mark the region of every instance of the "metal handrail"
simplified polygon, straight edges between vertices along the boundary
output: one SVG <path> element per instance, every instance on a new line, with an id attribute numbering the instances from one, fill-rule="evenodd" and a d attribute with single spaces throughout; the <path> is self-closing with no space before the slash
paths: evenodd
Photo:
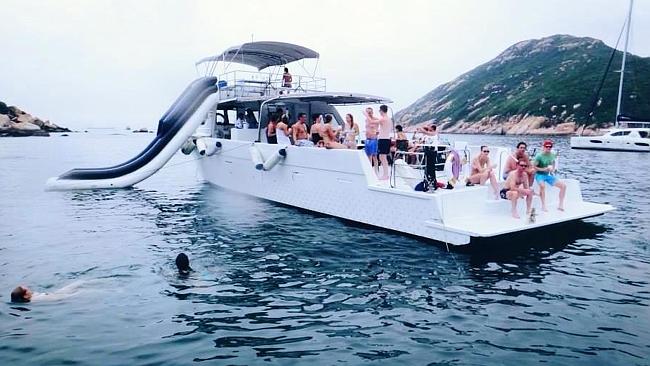
<path id="1" fill-rule="evenodd" d="M 226 97 L 244 97 L 267 96 L 273 97 L 285 94 L 298 93 L 321 92 L 326 91 L 326 79 L 316 77 L 300 75 L 295 76 L 291 87 L 285 87 L 283 79 L 274 74 L 268 73 L 237 70 L 224 73 L 219 76 L 218 86 L 220 92 Z"/>

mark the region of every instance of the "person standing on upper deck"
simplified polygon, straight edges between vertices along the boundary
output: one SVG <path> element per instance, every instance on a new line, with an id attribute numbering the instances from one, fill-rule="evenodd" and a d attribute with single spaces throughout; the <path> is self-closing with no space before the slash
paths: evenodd
<path id="1" fill-rule="evenodd" d="M 368 106 L 363 112 L 366 118 L 365 129 L 365 135 L 364 150 L 370 161 L 374 171 L 378 170 L 378 163 L 377 156 L 378 148 L 377 143 L 378 145 L 377 134 L 378 136 L 379 119 L 373 116 L 373 109 Z"/>
<path id="2" fill-rule="evenodd" d="M 388 105 L 381 105 L 379 109 L 380 113 L 380 117 L 378 120 L 379 124 L 378 145 L 378 153 L 382 171 L 381 180 L 385 180 L 389 179 L 388 153 L 390 153 L 390 149 L 392 125 L 392 121 L 388 114 Z"/>
<path id="3" fill-rule="evenodd" d="M 282 86 L 285 88 L 291 88 L 292 86 L 292 76 L 289 72 L 289 68 L 285 67 L 282 79 Z"/>

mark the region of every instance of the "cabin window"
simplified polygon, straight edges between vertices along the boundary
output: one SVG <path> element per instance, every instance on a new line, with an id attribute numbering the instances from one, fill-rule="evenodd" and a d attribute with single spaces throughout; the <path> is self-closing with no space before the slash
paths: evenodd
<path id="1" fill-rule="evenodd" d="M 610 135 L 612 136 L 626 136 L 630 134 L 630 131 L 617 131 L 619 132 L 615 132 Z"/>
<path id="2" fill-rule="evenodd" d="M 640 131 L 638 132 L 641 138 L 650 138 L 650 135 L 648 131 Z"/>

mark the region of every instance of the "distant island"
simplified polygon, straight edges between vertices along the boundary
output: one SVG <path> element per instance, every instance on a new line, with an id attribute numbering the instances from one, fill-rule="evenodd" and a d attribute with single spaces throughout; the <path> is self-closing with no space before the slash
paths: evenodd
<path id="1" fill-rule="evenodd" d="M 48 120 L 44 121 L 25 112 L 14 106 L 8 106 L 3 102 L 0 101 L 0 137 L 44 136 L 49 136 L 49 132 L 72 132 L 67 128 L 61 127 L 53 123 Z"/>
<path id="2" fill-rule="evenodd" d="M 508 48 L 494 59 L 434 89 L 395 115 L 396 124 L 412 127 L 434 122 L 441 126 L 443 131 L 454 133 L 517 134 L 593 134 L 600 128 L 610 126 L 614 122 L 618 90 L 619 74 L 622 52 L 613 49 L 597 39 L 567 35 L 555 35 L 539 39 L 520 42 Z M 622 108 L 625 114 L 637 116 L 650 116 L 650 77 L 650 59 L 628 54 Z M 612 55 L 612 65 L 606 75 L 605 70 Z M 605 75 L 600 93 L 595 92 Z"/>

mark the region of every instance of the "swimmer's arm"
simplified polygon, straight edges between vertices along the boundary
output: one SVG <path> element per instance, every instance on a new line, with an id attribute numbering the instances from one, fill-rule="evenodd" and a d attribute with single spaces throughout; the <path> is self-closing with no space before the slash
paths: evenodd
<path id="1" fill-rule="evenodd" d="M 77 295 L 78 293 L 77 289 L 82 286 L 86 282 L 81 280 L 77 280 L 65 286 L 50 293 L 36 293 L 32 296 L 32 300 L 41 301 L 54 301 Z"/>

